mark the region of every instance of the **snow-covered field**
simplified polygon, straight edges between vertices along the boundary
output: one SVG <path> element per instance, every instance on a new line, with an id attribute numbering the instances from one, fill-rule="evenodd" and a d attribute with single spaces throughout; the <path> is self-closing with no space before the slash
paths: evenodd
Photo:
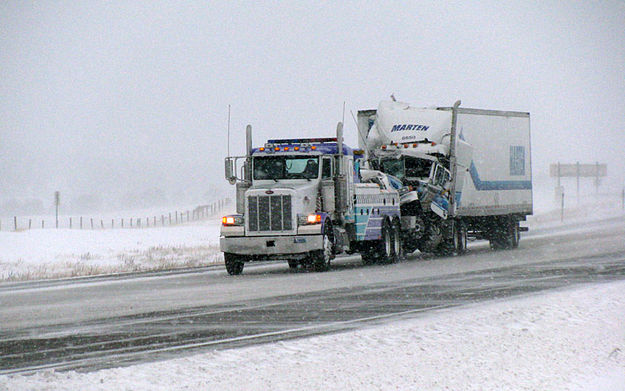
<path id="1" fill-rule="evenodd" d="M 175 226 L 134 229 L 90 230 L 50 229 L 15 232 L 0 232 L 0 280 L 20 280 L 67 277 L 101 274 L 156 270 L 201 266 L 223 262 L 223 257 L 219 251 L 218 244 L 220 220 L 215 219 L 210 221 L 196 222 Z"/>
<path id="2" fill-rule="evenodd" d="M 43 371 L 31 376 L 0 376 L 0 390 L 323 390 L 534 390 L 625 391 L 625 281 L 572 288 L 482 304 L 427 313 L 423 316 L 369 327 L 360 330 L 231 350 L 218 351 L 165 361 L 87 373 Z"/>

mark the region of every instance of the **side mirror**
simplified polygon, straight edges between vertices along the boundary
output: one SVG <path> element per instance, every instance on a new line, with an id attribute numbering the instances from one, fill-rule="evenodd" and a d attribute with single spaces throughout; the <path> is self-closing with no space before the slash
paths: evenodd
<path id="1" fill-rule="evenodd" d="M 225 161 L 225 177 L 231 185 L 236 183 L 236 173 L 235 164 L 234 160 L 230 158 L 226 158 Z"/>

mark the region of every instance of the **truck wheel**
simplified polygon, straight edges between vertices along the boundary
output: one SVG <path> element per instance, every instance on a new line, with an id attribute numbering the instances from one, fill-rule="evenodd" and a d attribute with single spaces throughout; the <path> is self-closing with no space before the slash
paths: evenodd
<path id="1" fill-rule="evenodd" d="M 426 229 L 425 233 L 421 240 L 417 243 L 419 251 L 426 253 L 437 253 L 441 243 L 444 241 L 444 237 L 440 227 L 434 224 L 430 224 Z"/>
<path id="2" fill-rule="evenodd" d="M 398 242 L 401 247 L 401 242 L 399 239 L 399 233 L 396 235 L 388 222 L 384 220 L 382 227 L 381 236 L 381 240 L 371 241 L 371 246 L 360 251 L 362 260 L 365 265 L 368 265 L 380 262 L 386 262 L 391 263 L 395 261 L 398 253 L 394 249 Z"/>
<path id="3" fill-rule="evenodd" d="M 445 223 L 443 235 L 441 242 L 436 249 L 436 254 L 444 256 L 452 256 L 459 253 L 460 245 L 459 224 L 455 221 L 452 220 Z"/>
<path id="4" fill-rule="evenodd" d="M 398 262 L 403 255 L 402 249 L 403 249 L 401 237 L 401 228 L 399 223 L 395 222 L 392 226 L 392 255 L 390 261 L 392 263 Z"/>
<path id="5" fill-rule="evenodd" d="M 327 224 L 324 231 L 322 244 L 323 248 L 320 250 L 315 250 L 311 252 L 312 264 L 313 269 L 318 272 L 325 271 L 329 269 L 331 260 L 334 258 L 333 247 L 333 243 L 331 238 L 329 234 L 332 228 L 329 224 Z"/>
<path id="6" fill-rule="evenodd" d="M 224 253 L 224 256 L 226 269 L 229 275 L 238 275 L 242 273 L 244 267 L 244 263 L 241 257 L 238 255 L 230 253 Z"/>
<path id="7" fill-rule="evenodd" d="M 380 261 L 388 263 L 393 263 L 397 261 L 398 256 L 398 252 L 396 252 L 396 243 L 399 242 L 398 236 L 395 232 L 392 225 L 384 221 L 382 229 L 382 240 L 380 244 Z"/>

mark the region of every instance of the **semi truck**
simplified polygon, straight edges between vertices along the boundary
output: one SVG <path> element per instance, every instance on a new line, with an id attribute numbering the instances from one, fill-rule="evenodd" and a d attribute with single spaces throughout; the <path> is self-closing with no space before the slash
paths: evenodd
<path id="1" fill-rule="evenodd" d="M 242 156 L 228 156 L 225 160 L 225 177 L 236 189 L 236 213 L 222 217 L 220 249 L 223 253 L 227 272 L 231 275 L 239 275 L 248 261 L 286 260 L 291 268 L 306 267 L 318 271 L 327 270 L 332 259 L 339 253 L 360 253 L 364 263 L 396 261 L 401 253 L 399 192 L 387 182 L 381 182 L 375 174 L 360 169 L 365 159 L 363 151 L 353 149 L 343 143 L 343 124 L 339 123 L 334 138 L 271 139 L 259 147 L 253 147 L 251 125 L 246 128 L 246 154 Z"/>
<path id="2" fill-rule="evenodd" d="M 357 120 L 360 147 L 365 155 L 366 165 L 399 180 L 402 250 L 407 253 L 417 250 L 440 254 L 457 254 L 465 252 L 468 238 L 487 239 L 493 249 L 515 248 L 519 245 L 520 232 L 528 229 L 519 225 L 532 211 L 532 194 L 530 136 L 530 115 L 526 112 L 504 111 L 462 108 L 459 101 L 452 107 L 416 108 L 397 100 L 381 101 L 377 109 L 358 111 Z"/>

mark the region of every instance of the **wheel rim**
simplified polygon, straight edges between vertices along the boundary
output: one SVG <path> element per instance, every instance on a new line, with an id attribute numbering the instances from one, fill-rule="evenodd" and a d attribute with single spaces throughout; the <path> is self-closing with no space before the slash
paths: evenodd
<path id="1" fill-rule="evenodd" d="M 384 234 L 384 243 L 385 257 L 388 258 L 392 255 L 392 240 L 389 229 L 385 229 Z"/>
<path id="2" fill-rule="evenodd" d="M 401 252 L 401 243 L 400 232 L 398 227 L 395 228 L 393 237 L 394 239 L 394 247 L 393 249 L 394 255 L 399 256 Z"/>
<path id="3" fill-rule="evenodd" d="M 322 253 L 324 265 L 325 264 L 329 264 L 331 259 L 332 253 L 332 244 L 328 236 L 324 234 L 323 242 L 324 240 L 323 247 L 323 255 Z"/>

